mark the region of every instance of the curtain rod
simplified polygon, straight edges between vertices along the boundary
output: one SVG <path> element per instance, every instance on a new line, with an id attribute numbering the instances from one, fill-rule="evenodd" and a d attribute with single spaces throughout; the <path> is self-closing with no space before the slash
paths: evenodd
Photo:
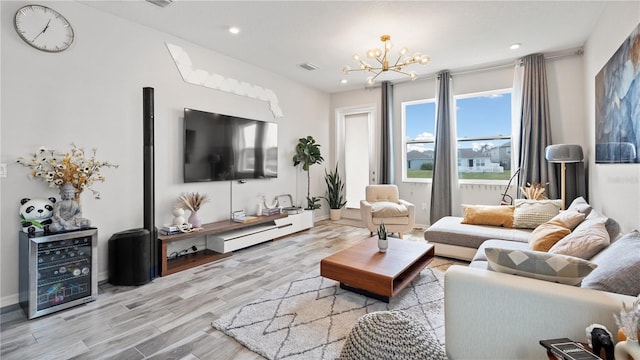
<path id="1" fill-rule="evenodd" d="M 515 66 L 515 64 L 522 61 L 522 57 L 514 60 L 483 67 L 479 67 L 470 69 L 450 72 L 450 76 L 462 75 L 467 74 L 501 69 Z M 573 56 L 582 56 L 584 53 L 583 47 L 548 54 L 544 54 L 545 61 L 553 60 Z M 439 74 L 432 74 L 423 77 L 419 77 L 414 81 L 436 79 Z M 403 84 L 412 80 L 402 80 L 392 83 L 395 84 Z"/>

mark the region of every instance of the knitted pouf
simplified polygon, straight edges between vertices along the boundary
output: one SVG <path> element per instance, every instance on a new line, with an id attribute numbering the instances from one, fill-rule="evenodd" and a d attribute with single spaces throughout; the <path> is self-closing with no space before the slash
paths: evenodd
<path id="1" fill-rule="evenodd" d="M 340 357 L 341 360 L 367 360 L 400 359 L 404 360 L 413 359 L 427 360 L 425 359 L 442 360 L 447 359 L 445 351 L 436 339 L 431 335 L 426 327 L 410 315 L 402 311 L 381 311 L 367 314 L 359 318 L 351 330 L 342 349 Z"/>

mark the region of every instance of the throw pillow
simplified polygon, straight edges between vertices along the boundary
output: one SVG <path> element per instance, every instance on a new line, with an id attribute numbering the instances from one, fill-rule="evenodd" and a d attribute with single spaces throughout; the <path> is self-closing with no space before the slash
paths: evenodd
<path id="1" fill-rule="evenodd" d="M 534 229 L 538 226 L 550 220 L 559 213 L 561 206 L 561 200 L 538 200 L 516 199 L 514 212 L 513 227 L 522 228 Z"/>
<path id="2" fill-rule="evenodd" d="M 571 285 L 579 285 L 581 281 L 595 269 L 597 265 L 588 261 L 570 256 L 533 251 L 521 250 L 510 250 L 498 248 L 486 248 L 485 251 L 489 264 L 490 269 L 494 271 L 528 277 L 553 282 Z"/>
<path id="3" fill-rule="evenodd" d="M 381 202 L 371 202 L 372 210 L 372 215 L 375 217 L 385 217 L 404 216 L 408 216 L 409 212 L 405 205 L 392 202 L 381 201 Z"/>
<path id="4" fill-rule="evenodd" d="M 605 216 L 599 213 L 594 209 L 592 209 L 589 214 L 586 218 L 588 220 L 596 219 L 604 224 L 607 231 L 609 235 L 610 241 L 613 242 L 619 235 L 621 231 L 620 226 L 614 219 Z"/>
<path id="5" fill-rule="evenodd" d="M 509 229 L 513 224 L 513 216 L 514 206 L 507 206 L 473 205 L 462 205 L 464 216 L 462 222 L 464 224 L 487 225 L 508 227 Z"/>
<path id="6" fill-rule="evenodd" d="M 572 231 L 580 224 L 585 220 L 585 214 L 574 210 L 566 210 L 562 211 L 551 220 L 559 220 L 563 222 L 565 226 Z"/>
<path id="7" fill-rule="evenodd" d="M 640 294 L 640 256 L 640 232 L 634 230 L 618 239 L 591 260 L 598 265 L 597 269 L 584 279 L 582 287 L 633 296 Z"/>
<path id="8" fill-rule="evenodd" d="M 603 249 L 609 245 L 609 236 L 606 230 L 604 223 L 600 222 L 596 219 L 586 220 L 582 223 L 571 233 L 558 241 L 548 252 L 551 253 L 568 255 L 589 260 Z"/>
<path id="9" fill-rule="evenodd" d="M 583 197 L 579 197 L 575 199 L 574 199 L 570 205 L 567 209 L 568 210 L 574 210 L 583 213 L 587 216 L 588 216 L 591 211 L 591 207 L 586 201 Z"/>
<path id="10" fill-rule="evenodd" d="M 558 241 L 571 233 L 571 231 L 566 227 L 562 221 L 558 220 L 552 220 L 540 225 L 534 229 L 529 238 L 529 246 L 531 250 L 546 252 L 554 246 Z"/>

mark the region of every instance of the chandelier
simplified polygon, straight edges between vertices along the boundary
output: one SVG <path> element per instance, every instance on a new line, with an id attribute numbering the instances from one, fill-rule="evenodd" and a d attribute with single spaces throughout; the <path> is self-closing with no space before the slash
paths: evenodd
<path id="1" fill-rule="evenodd" d="M 417 76 L 415 71 L 405 72 L 404 68 L 415 63 L 425 65 L 431 60 L 429 56 L 417 53 L 412 56 L 405 56 L 409 50 L 405 47 L 401 49 L 395 62 L 391 65 L 389 61 L 389 51 L 393 46 L 390 35 L 382 35 L 380 38 L 384 45 L 384 51 L 377 48 L 369 50 L 365 53 L 367 58 L 374 60 L 378 63 L 374 66 L 370 65 L 357 54 L 353 54 L 353 59 L 359 63 L 359 68 L 353 69 L 347 65 L 343 69 L 344 76 L 354 71 L 365 71 L 375 74 L 367 78 L 367 85 L 370 86 L 374 84 L 376 78 L 381 74 L 388 71 L 392 71 L 406 75 L 412 80 L 415 80 Z"/>

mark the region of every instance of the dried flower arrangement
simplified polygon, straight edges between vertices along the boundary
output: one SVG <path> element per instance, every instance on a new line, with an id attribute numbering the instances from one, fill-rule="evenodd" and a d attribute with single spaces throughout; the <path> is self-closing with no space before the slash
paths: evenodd
<path id="1" fill-rule="evenodd" d="M 200 194 L 196 192 L 192 192 L 188 193 L 181 193 L 176 202 L 176 207 L 181 208 L 192 211 L 192 212 L 196 212 L 200 209 L 202 205 L 210 200 L 207 194 Z"/>
<path id="2" fill-rule="evenodd" d="M 97 150 L 93 148 L 91 157 L 86 157 L 84 149 L 72 144 L 71 151 L 64 153 L 43 147 L 31 155 L 30 161 L 20 156 L 17 160 L 17 163 L 31 169 L 29 178 L 41 178 L 48 183 L 50 187 L 60 188 L 65 183 L 69 183 L 74 187 L 76 200 L 77 202 L 81 193 L 87 189 L 91 191 L 96 199 L 100 199 L 100 193 L 92 188 L 93 183 L 97 181 L 104 182 L 105 178 L 100 173 L 101 167 L 113 167 L 117 169 L 118 165 L 107 162 L 99 161 L 95 158 Z"/>
<path id="3" fill-rule="evenodd" d="M 545 191 L 545 187 L 548 183 L 543 184 L 541 183 L 536 183 L 530 184 L 532 183 L 527 182 L 527 186 L 520 188 L 523 193 L 524 197 L 531 200 L 543 200 L 548 198 L 544 193 Z"/>
<path id="4" fill-rule="evenodd" d="M 619 315 L 613 314 L 616 323 L 622 330 L 627 338 L 632 341 L 638 341 L 638 332 L 640 332 L 640 298 L 632 304 L 630 308 L 626 307 L 625 303 L 622 304 L 622 308 Z"/>

